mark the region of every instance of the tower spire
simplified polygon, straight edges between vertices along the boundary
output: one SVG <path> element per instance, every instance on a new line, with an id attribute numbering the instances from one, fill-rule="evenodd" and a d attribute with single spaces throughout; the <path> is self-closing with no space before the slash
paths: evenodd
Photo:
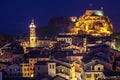
<path id="1" fill-rule="evenodd" d="M 32 19 L 32 23 L 34 23 L 34 19 Z"/>

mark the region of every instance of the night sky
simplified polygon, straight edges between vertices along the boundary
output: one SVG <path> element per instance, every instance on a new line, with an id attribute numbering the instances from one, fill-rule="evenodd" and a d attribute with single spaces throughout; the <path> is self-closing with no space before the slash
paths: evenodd
<path id="1" fill-rule="evenodd" d="M 85 11 L 85 10 L 90 9 L 100 9 L 102 6 L 104 9 L 105 16 L 106 15 L 108 15 L 112 22 L 115 27 L 116 30 L 120 31 L 120 0 L 0 0 L 0 34 L 3 33 L 9 34 L 12 35 L 17 35 L 26 32 L 30 31 L 29 30 L 29 24 L 30 24 L 32 19 L 36 20 L 35 21 L 36 26 L 39 27 L 47 24 L 50 18 L 54 16 L 76 16 L 78 17 L 82 15 Z"/>

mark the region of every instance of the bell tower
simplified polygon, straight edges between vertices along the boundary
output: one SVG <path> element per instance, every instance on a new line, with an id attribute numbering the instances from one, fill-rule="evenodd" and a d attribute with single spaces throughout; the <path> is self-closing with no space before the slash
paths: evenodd
<path id="1" fill-rule="evenodd" d="M 30 47 L 36 47 L 37 38 L 36 35 L 35 29 L 36 27 L 34 23 L 34 21 L 33 19 L 29 27 L 30 29 Z"/>

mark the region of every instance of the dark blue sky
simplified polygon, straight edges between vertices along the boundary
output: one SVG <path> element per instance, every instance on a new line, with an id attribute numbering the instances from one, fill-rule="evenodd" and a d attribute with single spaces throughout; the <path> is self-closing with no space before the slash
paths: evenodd
<path id="1" fill-rule="evenodd" d="M 5 33 L 13 35 L 16 35 L 21 33 L 26 32 L 29 30 L 29 24 L 30 24 L 32 19 L 34 19 L 37 27 L 43 26 L 43 25 L 47 24 L 49 19 L 53 16 L 76 16 L 78 17 L 82 15 L 85 11 L 85 10 L 90 9 L 100 9 L 100 7 L 104 7 L 104 11 L 105 15 L 108 15 L 112 21 L 114 25 L 116 30 L 120 31 L 120 0 L 0 0 L 0 33 Z M 91 4 L 92 4 L 92 7 L 88 6 Z"/>

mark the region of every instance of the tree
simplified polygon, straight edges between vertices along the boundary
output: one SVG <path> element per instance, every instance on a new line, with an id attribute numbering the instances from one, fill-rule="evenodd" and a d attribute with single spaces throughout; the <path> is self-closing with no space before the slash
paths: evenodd
<path id="1" fill-rule="evenodd" d="M 0 34 L 0 40 L 1 42 L 6 41 L 10 41 L 10 42 L 14 40 L 14 37 L 10 35 L 6 34 Z"/>

